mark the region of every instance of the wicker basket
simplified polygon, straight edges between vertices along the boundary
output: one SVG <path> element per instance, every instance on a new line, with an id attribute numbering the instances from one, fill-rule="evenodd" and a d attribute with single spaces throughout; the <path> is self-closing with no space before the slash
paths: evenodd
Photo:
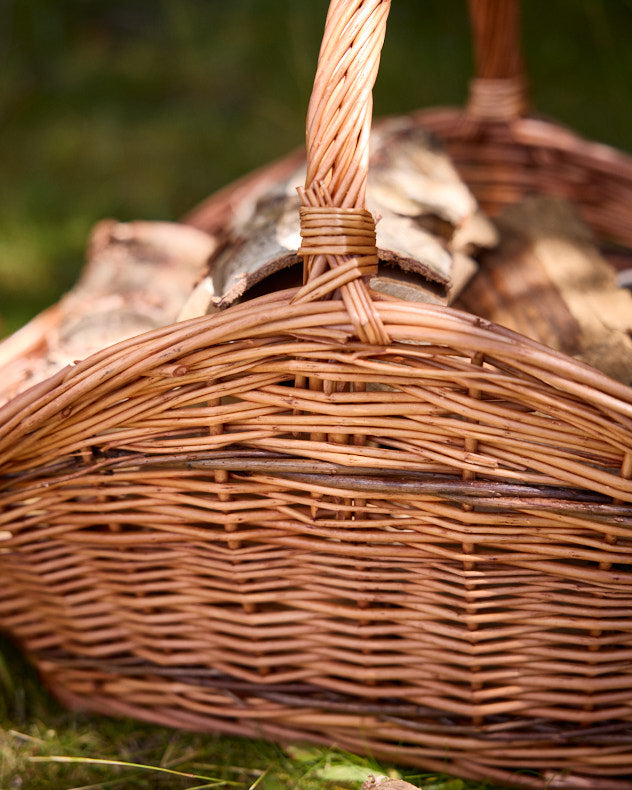
<path id="1" fill-rule="evenodd" d="M 260 297 L 217 314 L 173 325 L 105 349 L 16 397 L 0 413 L 0 626 L 18 639 L 59 699 L 74 707 L 203 731 L 324 742 L 425 768 L 531 787 L 630 789 L 632 750 L 632 391 L 581 363 L 461 311 L 376 297 L 362 279 L 376 264 L 373 219 L 363 204 L 372 91 L 389 0 L 332 0 L 308 120 L 308 172 L 302 212 L 304 287 Z M 517 167 L 490 178 L 484 200 L 499 204 L 536 182 L 540 148 L 523 140 L 531 121 L 475 117 L 469 114 L 425 113 L 475 177 L 497 150 L 523 156 Z M 546 171 L 548 181 L 601 170 L 618 197 L 632 184 L 629 160 L 559 133 L 541 150 L 559 152 L 565 167 Z M 602 200 L 594 222 L 616 240 L 626 242 L 624 222 L 612 220 Z M 475 3 L 490 27 L 487 3 Z M 620 219 L 628 206 L 612 198 Z M 496 0 L 496 13 L 514 3 Z"/>

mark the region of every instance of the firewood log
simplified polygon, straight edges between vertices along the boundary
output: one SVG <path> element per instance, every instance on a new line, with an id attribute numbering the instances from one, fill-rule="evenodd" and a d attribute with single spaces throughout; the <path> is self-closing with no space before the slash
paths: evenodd
<path id="1" fill-rule="evenodd" d="M 380 261 L 378 272 L 369 282 L 374 290 L 410 300 L 447 304 L 452 302 L 477 268 L 471 254 L 482 247 L 495 244 L 496 235 L 493 226 L 479 210 L 472 194 L 458 176 L 448 157 L 433 138 L 405 117 L 380 123 L 372 136 L 367 202 L 377 219 L 377 243 Z M 241 299 L 263 292 L 298 285 L 301 275 L 297 250 L 300 245 L 297 187 L 304 182 L 304 164 L 277 182 L 241 195 L 227 221 L 223 249 L 211 261 L 209 274 L 200 283 L 180 314 L 180 320 L 224 308 Z"/>
<path id="2" fill-rule="evenodd" d="M 500 240 L 498 247 L 482 255 L 480 270 L 461 296 L 460 306 L 485 318 L 505 326 L 579 359 L 628 384 L 632 384 L 632 294 L 618 285 L 615 270 L 600 253 L 589 231 L 568 202 L 560 198 L 534 197 L 509 207 L 496 220 Z"/>

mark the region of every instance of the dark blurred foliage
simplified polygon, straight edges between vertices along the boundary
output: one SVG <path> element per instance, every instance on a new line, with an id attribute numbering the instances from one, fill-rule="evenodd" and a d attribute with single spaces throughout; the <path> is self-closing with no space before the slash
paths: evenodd
<path id="1" fill-rule="evenodd" d="M 0 334 L 15 328 L 60 295 L 76 279 L 90 226 L 101 217 L 174 219 L 223 184 L 302 143 L 304 118 L 326 11 L 325 0 L 0 0 Z M 587 136 L 632 151 L 632 0 L 524 0 L 524 39 L 535 107 Z M 394 0 L 375 98 L 375 114 L 401 113 L 422 106 L 464 103 L 471 70 L 471 52 L 465 0 Z"/>

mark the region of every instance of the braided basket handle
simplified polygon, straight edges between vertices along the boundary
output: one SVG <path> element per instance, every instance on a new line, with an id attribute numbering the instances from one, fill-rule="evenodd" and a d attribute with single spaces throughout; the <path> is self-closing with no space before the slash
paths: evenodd
<path id="1" fill-rule="evenodd" d="M 470 82 L 470 93 L 466 111 L 469 116 L 477 120 L 507 122 L 526 114 L 528 108 L 527 85 L 520 36 L 520 0 L 467 0 L 472 31 L 476 77 Z"/>
<path id="2" fill-rule="evenodd" d="M 303 202 L 300 211 L 302 244 L 299 251 L 304 267 L 304 286 L 293 299 L 297 302 L 325 298 L 338 289 L 357 335 L 362 342 L 387 345 L 390 341 L 370 296 L 366 278 L 376 272 L 378 263 L 375 233 L 375 220 L 364 204 L 368 169 L 368 151 L 372 112 L 372 90 L 378 70 L 390 0 L 331 0 L 307 117 L 307 172 L 305 186 L 299 190 Z"/>

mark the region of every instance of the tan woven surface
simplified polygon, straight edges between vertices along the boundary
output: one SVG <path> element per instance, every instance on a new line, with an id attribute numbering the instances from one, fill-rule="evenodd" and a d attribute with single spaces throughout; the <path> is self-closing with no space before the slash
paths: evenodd
<path id="1" fill-rule="evenodd" d="M 561 354 L 457 310 L 375 297 L 360 279 L 373 261 L 371 220 L 362 203 L 368 113 L 354 96 L 357 123 L 348 139 L 336 131 L 328 144 L 311 143 L 303 227 L 307 283 L 300 289 L 269 295 L 210 316 L 166 327 L 97 353 L 14 399 L 0 413 L 0 625 L 21 641 L 54 691 L 70 705 L 195 729 L 284 739 L 305 737 L 439 771 L 529 786 L 629 790 L 632 749 L 632 390 Z M 372 84 L 388 3 L 382 0 L 333 1 L 328 22 L 345 65 L 338 66 L 325 41 L 318 76 L 307 130 L 319 128 L 312 112 L 323 108 L 347 130 L 344 103 L 349 81 L 332 79 L 359 70 Z M 362 70 L 354 59 L 369 53 L 372 66 Z M 327 233 L 317 226 L 325 211 Z M 347 162 L 348 176 L 333 164 Z"/>

